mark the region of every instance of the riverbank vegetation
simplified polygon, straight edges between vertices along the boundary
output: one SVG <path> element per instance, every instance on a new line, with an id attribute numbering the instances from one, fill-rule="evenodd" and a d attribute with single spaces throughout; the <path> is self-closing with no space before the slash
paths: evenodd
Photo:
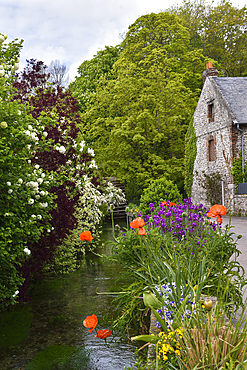
<path id="1" fill-rule="evenodd" d="M 155 346 L 155 354 L 150 363 L 149 369 L 229 369 L 244 368 L 246 359 L 247 324 L 245 318 L 245 306 L 243 302 L 243 290 L 247 283 L 244 270 L 236 259 L 240 252 L 237 247 L 237 241 L 229 225 L 221 227 L 222 217 L 226 212 L 225 207 L 219 205 L 211 207 L 210 213 L 203 205 L 194 206 L 189 199 L 177 204 L 167 201 L 160 202 L 158 211 L 151 202 L 149 213 L 137 212 L 137 217 L 126 230 L 122 230 L 112 243 L 112 261 L 117 262 L 123 267 L 123 275 L 130 281 L 121 292 L 116 300 L 120 313 L 113 326 L 125 331 L 132 325 L 139 325 L 140 335 L 132 338 Z M 143 325 L 145 318 L 151 313 L 155 316 L 157 333 L 149 333 L 149 325 Z M 211 222 L 210 217 L 217 217 L 217 222 Z M 236 318 L 238 309 L 243 313 Z M 147 368 L 146 362 L 139 369 Z"/>

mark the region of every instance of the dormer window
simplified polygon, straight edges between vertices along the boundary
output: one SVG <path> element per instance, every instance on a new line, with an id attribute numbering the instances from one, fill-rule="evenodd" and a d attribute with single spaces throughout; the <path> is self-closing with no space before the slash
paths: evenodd
<path id="1" fill-rule="evenodd" d="M 212 102 L 213 103 L 209 103 L 207 107 L 208 107 L 207 117 L 209 121 L 209 122 L 213 122 L 214 120 L 214 103 Z"/>

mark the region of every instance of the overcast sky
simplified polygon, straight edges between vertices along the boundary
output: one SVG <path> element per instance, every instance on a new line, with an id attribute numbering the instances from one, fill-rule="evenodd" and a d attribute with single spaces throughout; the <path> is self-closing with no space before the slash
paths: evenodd
<path id="1" fill-rule="evenodd" d="M 97 52 L 106 46 L 115 46 L 121 42 L 119 35 L 127 31 L 128 27 L 140 16 L 153 12 L 157 13 L 165 10 L 174 4 L 181 3 L 181 0 L 71 0 L 0 0 L 0 32 L 8 35 L 7 41 L 11 41 L 15 38 L 24 39 L 24 46 L 21 53 L 20 64 L 20 69 L 24 68 L 26 59 L 32 58 L 44 61 L 48 66 L 52 60 L 57 59 L 68 67 L 70 78 L 72 81 L 77 73 L 78 66 L 85 60 L 91 59 Z M 233 6 L 243 7 L 247 2 L 247 0 L 232 0 Z"/>

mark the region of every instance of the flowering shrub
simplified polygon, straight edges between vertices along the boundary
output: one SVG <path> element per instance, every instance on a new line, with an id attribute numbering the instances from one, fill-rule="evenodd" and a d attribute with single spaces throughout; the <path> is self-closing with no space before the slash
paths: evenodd
<path id="1" fill-rule="evenodd" d="M 50 224 L 50 212 L 55 206 L 55 195 L 50 192 L 51 187 L 58 185 L 61 178 L 52 172 L 48 173 L 45 169 L 38 165 L 34 165 L 31 158 L 38 151 L 43 154 L 47 149 L 50 141 L 43 136 L 43 125 L 49 121 L 42 117 L 36 121 L 28 112 L 27 107 L 12 101 L 13 91 L 11 84 L 14 71 L 10 66 L 14 64 L 18 56 L 21 43 L 16 41 L 8 44 L 0 44 L 0 56 L 3 69 L 5 73 L 0 75 L 0 149 L 1 153 L 0 170 L 0 245 L 0 308 L 4 308 L 9 304 L 13 304 L 19 296 L 19 288 L 24 281 L 24 277 L 20 270 L 24 264 L 32 258 L 34 250 L 29 244 L 40 239 L 42 234 L 47 234 Z"/>
<path id="2" fill-rule="evenodd" d="M 88 176 L 84 175 L 83 187 L 79 186 L 80 195 L 76 209 L 74 214 L 77 221 L 77 227 L 73 229 L 69 235 L 65 237 L 61 244 L 57 247 L 54 260 L 46 269 L 54 270 L 57 272 L 67 273 L 76 269 L 79 265 L 80 260 L 88 249 L 93 250 L 99 241 L 101 232 L 101 222 L 104 215 L 104 209 L 108 210 L 111 204 L 116 205 L 125 201 L 125 197 L 121 189 L 116 188 L 110 183 L 105 184 L 105 186 L 96 187 Z M 88 245 L 80 240 L 79 241 L 79 236 L 83 230 L 89 230 L 93 235 L 93 241 Z"/>
<path id="3" fill-rule="evenodd" d="M 9 59 L 12 54 L 14 62 L 18 56 L 20 45 L 16 41 L 7 47 L 4 43 L 0 48 L 0 56 L 4 72 L 0 74 L 0 147 L 3 154 L 0 169 L 2 175 L 1 190 L 1 207 L 2 215 L 1 230 L 2 236 L 0 245 L 1 251 L 0 257 L 1 267 L 4 272 L 1 276 L 0 301 L 3 307 L 17 299 L 27 300 L 30 280 L 41 276 L 42 271 L 50 265 L 49 270 L 55 264 L 58 271 L 74 269 L 80 254 L 86 252 L 78 236 L 90 224 L 89 230 L 99 235 L 97 228 L 102 213 L 99 207 L 103 203 L 99 201 L 95 213 L 93 197 L 97 191 L 101 198 L 105 187 L 99 178 L 93 150 L 78 139 L 80 116 L 76 101 L 69 92 L 64 92 L 60 87 L 47 84 L 48 76 L 45 72 L 46 68 L 42 62 L 30 61 L 27 67 L 14 81 L 15 91 L 11 86 L 14 70 L 8 67 L 13 64 Z M 114 192 L 111 187 L 107 193 L 107 197 L 114 198 Z"/>
<path id="4" fill-rule="evenodd" d="M 27 286 L 32 278 L 39 277 L 43 269 L 48 270 L 53 269 L 57 272 L 68 272 L 74 270 L 78 264 L 78 259 L 85 254 L 85 245 L 79 241 L 78 236 L 86 228 L 93 234 L 94 241 L 90 248 L 96 244 L 99 238 L 99 226 L 102 216 L 101 206 L 104 201 L 100 200 L 106 187 L 98 175 L 94 151 L 86 145 L 84 141 L 79 138 L 79 125 L 81 120 L 76 99 L 72 97 L 70 91 L 64 91 L 60 86 L 48 84 L 49 76 L 44 62 L 33 60 L 28 61 L 27 66 L 16 78 L 14 85 L 16 92 L 14 98 L 21 104 L 29 104 L 31 115 L 38 120 L 42 117 L 48 119 L 48 124 L 43 126 L 42 137 L 49 138 L 54 142 L 49 147 L 49 152 L 45 155 L 38 149 L 32 159 L 34 165 L 40 166 L 49 172 L 53 171 L 60 174 L 64 180 L 58 186 L 54 186 L 50 190 L 55 196 L 56 208 L 50 212 L 51 218 L 50 222 L 51 226 L 49 236 L 43 234 L 38 243 L 30 243 L 30 248 L 35 251 L 29 261 L 22 268 L 26 281 L 20 293 L 25 300 L 27 296 Z M 114 195 L 111 190 L 107 191 L 107 197 L 111 198 Z M 31 129 L 27 135 L 32 135 Z"/>

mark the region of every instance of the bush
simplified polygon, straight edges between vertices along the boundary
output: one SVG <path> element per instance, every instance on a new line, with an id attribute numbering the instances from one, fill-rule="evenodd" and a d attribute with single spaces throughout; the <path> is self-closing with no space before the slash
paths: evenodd
<path id="1" fill-rule="evenodd" d="M 58 176 L 52 172 L 48 173 L 42 166 L 34 163 L 31 159 L 38 151 L 43 154 L 47 150 L 50 140 L 43 135 L 43 125 L 48 124 L 49 120 L 43 117 L 36 121 L 29 113 L 26 106 L 12 100 L 13 96 L 12 80 L 14 71 L 17 67 L 20 47 L 21 43 L 14 42 L 0 45 L 0 61 L 1 65 L 0 84 L 0 150 L 1 154 L 0 167 L 0 268 L 0 309 L 15 303 L 19 293 L 20 286 L 23 282 L 25 277 L 20 270 L 33 256 L 33 251 L 29 243 L 39 242 L 41 235 L 46 235 L 50 225 L 50 212 L 55 208 L 55 195 L 50 192 L 51 186 L 58 186 Z"/>
<path id="2" fill-rule="evenodd" d="M 176 185 L 172 181 L 165 178 L 160 178 L 151 182 L 149 186 L 145 189 L 141 197 L 140 202 L 140 210 L 145 214 L 150 214 L 150 203 L 153 203 L 155 205 L 155 209 L 158 210 L 160 209 L 159 203 L 165 201 L 169 200 L 171 202 L 176 202 L 181 200 L 181 195 Z"/>

